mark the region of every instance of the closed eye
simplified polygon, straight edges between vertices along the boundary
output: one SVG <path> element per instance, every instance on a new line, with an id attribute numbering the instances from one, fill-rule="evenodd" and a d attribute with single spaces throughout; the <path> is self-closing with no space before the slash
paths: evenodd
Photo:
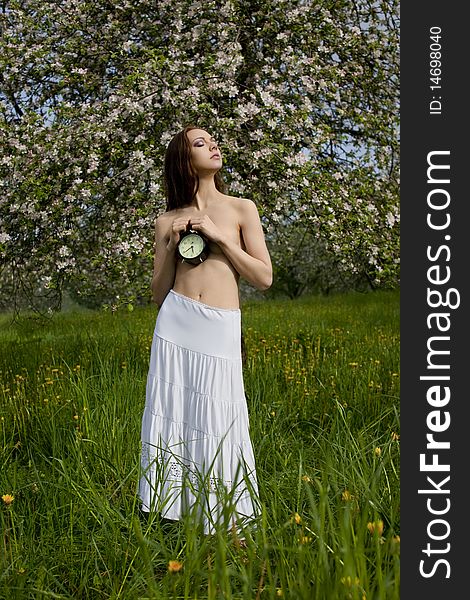
<path id="1" fill-rule="evenodd" d="M 205 142 L 204 138 L 196 138 L 193 143 L 195 147 L 200 147 L 204 146 Z M 219 146 L 218 142 L 214 139 L 216 138 L 211 138 L 210 141 L 210 143 L 214 144 L 217 146 Z"/>

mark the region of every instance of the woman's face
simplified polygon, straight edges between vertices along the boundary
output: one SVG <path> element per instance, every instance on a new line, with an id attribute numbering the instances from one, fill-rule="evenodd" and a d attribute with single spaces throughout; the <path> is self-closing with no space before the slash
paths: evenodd
<path id="1" fill-rule="evenodd" d="M 222 166 L 222 157 L 221 152 L 214 138 L 204 130 L 200 129 L 194 129 L 187 132 L 187 136 L 191 147 L 191 164 L 198 175 L 205 173 L 216 173 Z"/>

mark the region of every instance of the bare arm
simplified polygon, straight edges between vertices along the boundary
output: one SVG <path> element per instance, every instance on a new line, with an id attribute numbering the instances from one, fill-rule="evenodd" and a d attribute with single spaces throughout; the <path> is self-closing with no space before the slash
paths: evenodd
<path id="1" fill-rule="evenodd" d="M 240 275 L 259 290 L 266 290 L 272 285 L 272 266 L 257 208 L 252 200 L 243 200 L 240 205 L 239 222 L 246 250 L 242 249 L 238 244 L 225 238 L 207 215 L 199 219 L 191 219 L 191 226 L 195 229 L 199 229 L 213 241 L 216 242 Z"/>
<path id="2" fill-rule="evenodd" d="M 187 219 L 177 219 L 172 221 L 161 216 L 157 218 L 155 225 L 155 252 L 153 278 L 151 284 L 153 299 L 157 304 L 160 307 L 169 291 L 173 287 L 176 271 L 176 262 L 175 251 L 179 238 L 179 232 L 185 230 L 187 223 Z"/>

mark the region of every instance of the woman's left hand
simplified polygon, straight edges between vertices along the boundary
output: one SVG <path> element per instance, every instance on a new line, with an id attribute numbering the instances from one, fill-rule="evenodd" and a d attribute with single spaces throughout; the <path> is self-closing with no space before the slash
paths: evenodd
<path id="1" fill-rule="evenodd" d="M 190 228 L 200 232 L 204 235 L 211 241 L 215 243 L 220 242 L 223 238 L 222 232 L 220 230 L 211 219 L 208 215 L 204 215 L 199 217 L 191 217 L 189 224 Z"/>

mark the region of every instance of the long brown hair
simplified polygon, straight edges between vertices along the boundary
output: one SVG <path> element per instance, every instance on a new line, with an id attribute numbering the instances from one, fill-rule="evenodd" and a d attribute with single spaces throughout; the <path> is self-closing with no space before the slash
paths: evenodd
<path id="1" fill-rule="evenodd" d="M 191 161 L 191 147 L 187 135 L 188 132 L 199 127 L 188 125 L 174 136 L 169 143 L 166 150 L 164 161 L 164 185 L 167 203 L 166 210 L 168 211 L 191 204 L 197 193 L 199 186 L 199 179 L 192 166 Z M 214 175 L 215 186 L 219 191 L 224 192 L 225 186 L 219 171 Z"/>

